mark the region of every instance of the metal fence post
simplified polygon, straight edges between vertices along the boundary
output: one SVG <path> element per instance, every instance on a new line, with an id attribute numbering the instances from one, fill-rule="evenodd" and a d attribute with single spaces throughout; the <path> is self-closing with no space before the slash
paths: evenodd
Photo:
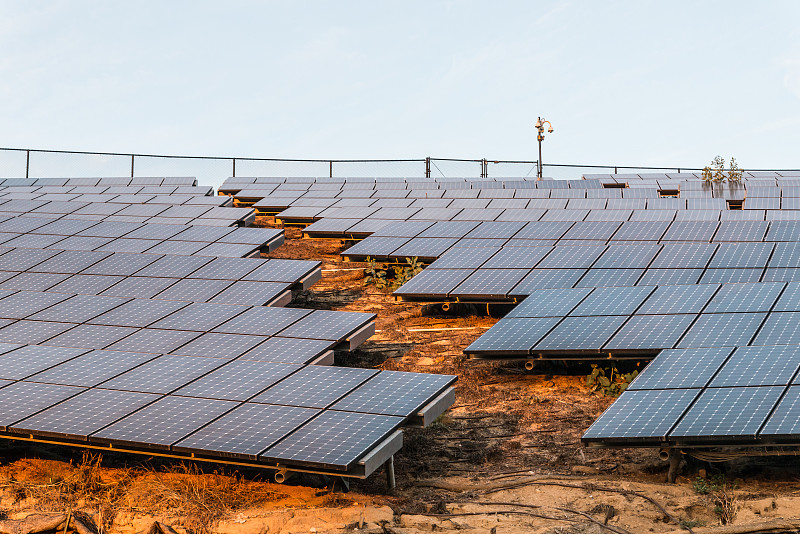
<path id="1" fill-rule="evenodd" d="M 431 177 L 431 173 L 430 164 L 431 159 L 430 157 L 426 157 L 425 162 L 425 175 L 426 179 Z"/>
<path id="2" fill-rule="evenodd" d="M 131 154 L 131 178 L 135 177 L 134 176 L 134 163 L 135 155 Z"/>
<path id="3" fill-rule="evenodd" d="M 26 153 L 26 173 L 25 177 L 26 179 L 29 178 L 29 174 L 30 156 L 30 150 L 27 150 Z"/>
<path id="4" fill-rule="evenodd" d="M 333 176 L 333 160 L 329 161 L 329 177 L 332 178 Z"/>
<path id="5" fill-rule="evenodd" d="M 233 158 L 232 161 L 232 177 L 235 177 L 236 175 L 236 158 Z"/>

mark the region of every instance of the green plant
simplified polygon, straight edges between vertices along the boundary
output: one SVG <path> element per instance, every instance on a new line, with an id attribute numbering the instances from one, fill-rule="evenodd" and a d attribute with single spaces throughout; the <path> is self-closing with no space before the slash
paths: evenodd
<path id="1" fill-rule="evenodd" d="M 384 264 L 376 262 L 373 258 L 367 257 L 367 267 L 364 271 L 364 285 L 373 285 L 379 289 L 384 289 L 387 285 L 386 274 L 386 267 Z"/>
<path id="2" fill-rule="evenodd" d="M 406 265 L 401 264 L 393 267 L 394 275 L 391 281 L 391 289 L 393 290 L 399 288 L 423 270 L 424 264 L 418 261 L 418 257 L 406 258 Z"/>
<path id="3" fill-rule="evenodd" d="M 738 498 L 735 492 L 737 486 L 735 482 L 731 483 L 727 482 L 724 474 L 719 474 L 708 478 L 698 477 L 692 482 L 692 486 L 695 492 L 701 495 L 707 495 L 713 508 L 714 513 L 718 516 L 722 524 L 728 524 L 734 521 L 737 514 L 740 508 Z"/>
<path id="4" fill-rule="evenodd" d="M 728 172 L 725 171 L 725 159 L 718 155 L 712 160 L 711 165 L 703 168 L 702 173 L 702 179 L 709 183 L 721 183 L 726 181 L 731 182 L 740 182 L 742 178 L 743 172 L 737 165 L 735 158 L 731 157 Z"/>
<path id="5" fill-rule="evenodd" d="M 592 372 L 586 376 L 586 385 L 593 391 L 602 391 L 605 396 L 618 396 L 627 388 L 630 383 L 638 374 L 637 369 L 630 373 L 620 373 L 615 367 L 607 368 L 601 368 L 596 364 L 592 364 Z"/>

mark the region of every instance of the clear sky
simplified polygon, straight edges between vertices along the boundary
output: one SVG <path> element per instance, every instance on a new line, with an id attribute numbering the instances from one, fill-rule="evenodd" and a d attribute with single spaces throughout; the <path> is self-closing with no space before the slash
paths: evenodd
<path id="1" fill-rule="evenodd" d="M 544 162 L 701 167 L 716 155 L 735 156 L 744 168 L 800 168 L 800 6 L 799 2 L 687 1 L 548 2 L 520 1 L 224 1 L 0 1 L 0 145 L 13 147 L 172 154 L 305 158 L 421 158 L 427 156 L 461 158 L 536 159 L 535 121 L 538 114 L 548 118 L 556 129 L 544 142 Z"/>

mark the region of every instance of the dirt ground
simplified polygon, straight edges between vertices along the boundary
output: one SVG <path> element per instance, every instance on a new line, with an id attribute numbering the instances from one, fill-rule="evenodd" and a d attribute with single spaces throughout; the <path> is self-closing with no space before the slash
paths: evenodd
<path id="1" fill-rule="evenodd" d="M 461 351 L 497 321 L 480 308 L 444 312 L 440 306 L 396 301 L 388 292 L 363 285 L 363 264 L 343 263 L 338 255 L 345 245 L 339 240 L 301 240 L 299 230 L 289 228 L 286 243 L 268 257 L 322 260 L 324 278 L 309 290 L 295 296 L 291 306 L 377 313 L 376 334 L 355 352 L 337 356 L 337 364 L 397 370 L 457 374 L 456 403 L 441 419 L 425 430 L 406 429 L 404 447 L 396 457 L 397 490 L 389 493 L 382 471 L 363 481 L 354 481 L 347 493 L 318 477 L 296 477 L 281 485 L 269 482 L 270 473 L 253 470 L 234 471 L 219 465 L 185 465 L 153 458 L 100 457 L 65 448 L 0 442 L 0 532 L 10 532 L 3 519 L 20 519 L 34 513 L 81 513 L 103 532 L 144 533 L 158 520 L 182 533 L 355 532 L 386 533 L 442 532 L 533 533 L 800 532 L 800 463 L 793 457 L 743 458 L 719 465 L 690 461 L 675 484 L 665 483 L 668 465 L 651 449 L 587 449 L 580 444 L 580 435 L 613 400 L 585 387 L 586 366 L 550 364 L 527 372 L 520 363 L 467 360 Z"/>

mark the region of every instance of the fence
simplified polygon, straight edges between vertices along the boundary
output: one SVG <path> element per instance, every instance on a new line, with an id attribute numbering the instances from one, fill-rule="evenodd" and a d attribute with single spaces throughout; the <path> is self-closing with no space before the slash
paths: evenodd
<path id="1" fill-rule="evenodd" d="M 0 148 L 0 178 L 50 178 L 119 176 L 194 176 L 203 185 L 219 186 L 225 178 L 233 176 L 332 177 L 495 177 L 512 178 L 535 177 L 537 173 L 537 161 L 511 160 L 435 158 L 371 160 L 298 159 L 190 156 L 29 149 L 15 148 Z M 581 165 L 544 163 L 542 176 L 559 179 L 579 179 L 583 174 L 696 171 L 696 168 L 610 165 Z"/>

